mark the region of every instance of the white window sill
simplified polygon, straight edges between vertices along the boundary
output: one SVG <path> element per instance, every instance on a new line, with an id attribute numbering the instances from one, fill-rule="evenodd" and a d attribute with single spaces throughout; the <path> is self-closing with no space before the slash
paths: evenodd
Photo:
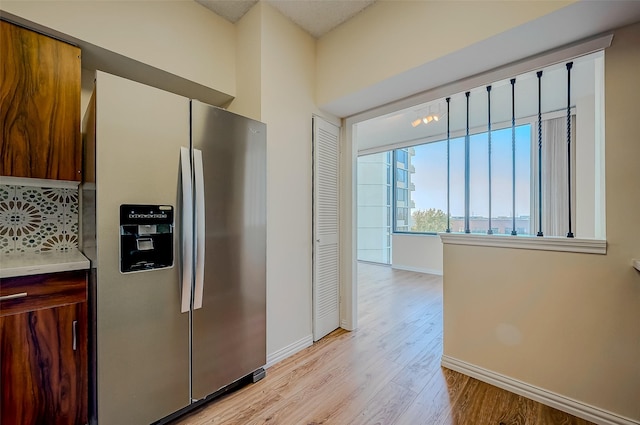
<path id="1" fill-rule="evenodd" d="M 443 244 L 465 245 L 476 246 L 495 247 L 515 249 L 522 249 L 537 250 L 599 254 L 606 254 L 606 240 L 557 237 L 520 236 L 502 235 L 469 234 L 461 233 L 439 233 Z"/>

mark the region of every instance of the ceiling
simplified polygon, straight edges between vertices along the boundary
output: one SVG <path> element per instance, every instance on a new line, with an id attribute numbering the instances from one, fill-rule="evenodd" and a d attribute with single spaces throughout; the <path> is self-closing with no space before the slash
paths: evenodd
<path id="1" fill-rule="evenodd" d="M 319 38 L 342 23 L 351 18 L 375 2 L 376 0 L 249 0 L 196 0 L 196 1 L 232 23 L 236 22 L 259 1 L 263 1 L 271 5 L 315 38 Z"/>

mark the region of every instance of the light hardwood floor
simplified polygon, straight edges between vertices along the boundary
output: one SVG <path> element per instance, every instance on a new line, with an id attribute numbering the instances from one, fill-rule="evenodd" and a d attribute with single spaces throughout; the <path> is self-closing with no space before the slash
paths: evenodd
<path id="1" fill-rule="evenodd" d="M 464 425 L 561 424 L 587 425 L 591 423 L 439 366 L 442 353 L 442 278 L 438 276 L 395 270 L 389 267 L 362 263 L 358 267 L 358 295 L 359 315 L 358 330 L 351 332 L 337 330 L 310 347 L 269 368 L 265 379 L 215 401 L 176 421 L 176 425 L 235 424 L 317 425 L 321 424 L 386 425 Z"/>

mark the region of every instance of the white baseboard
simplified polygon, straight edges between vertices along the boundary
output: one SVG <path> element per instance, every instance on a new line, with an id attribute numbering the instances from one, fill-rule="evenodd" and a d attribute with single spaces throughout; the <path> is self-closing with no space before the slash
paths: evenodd
<path id="1" fill-rule="evenodd" d="M 267 355 L 267 363 L 265 367 L 268 368 L 273 365 L 308 347 L 313 344 L 313 335 L 309 335 L 273 353 Z"/>
<path id="2" fill-rule="evenodd" d="M 495 386 L 520 395 L 557 409 L 600 425 L 640 425 L 640 422 L 617 415 L 613 413 L 575 400 L 567 397 L 500 374 L 448 356 L 443 355 L 441 359 L 441 366 L 459 372 Z"/>
<path id="3" fill-rule="evenodd" d="M 421 268 L 409 266 L 392 264 L 391 268 L 395 269 L 409 271 L 422 273 L 431 274 L 442 276 L 444 271 L 436 269 Z"/>

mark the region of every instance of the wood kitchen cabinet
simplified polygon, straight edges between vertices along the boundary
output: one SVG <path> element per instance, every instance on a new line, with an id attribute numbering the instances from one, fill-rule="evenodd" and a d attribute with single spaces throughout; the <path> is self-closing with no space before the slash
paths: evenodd
<path id="1" fill-rule="evenodd" d="M 82 151 L 80 128 L 81 61 L 79 48 L 63 42 L 4 21 L 0 21 L 0 175 L 8 176 L 77 181 L 81 181 Z"/>
<path id="2" fill-rule="evenodd" d="M 86 424 L 88 420 L 87 410 L 88 402 L 88 349 L 87 288 L 86 271 L 75 271 L 4 279 L 0 279 L 0 293 L 1 403 L 0 423 L 13 425 L 60 424 L 69 425 Z"/>

